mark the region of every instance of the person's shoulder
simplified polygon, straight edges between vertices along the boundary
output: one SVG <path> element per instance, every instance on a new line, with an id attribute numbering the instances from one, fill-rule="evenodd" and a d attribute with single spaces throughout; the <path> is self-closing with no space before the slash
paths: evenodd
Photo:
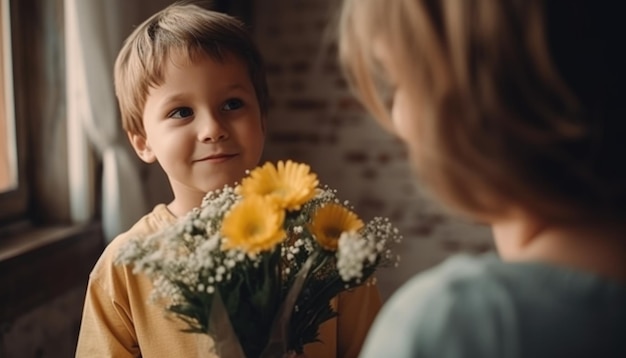
<path id="1" fill-rule="evenodd" d="M 497 350 L 509 343 L 510 337 L 507 332 L 497 332 L 516 318 L 510 316 L 514 312 L 506 285 L 502 285 L 498 273 L 501 263 L 489 256 L 463 256 L 452 257 L 435 267 L 417 275 L 396 291 L 384 306 L 375 324 L 371 341 L 367 345 L 368 355 L 364 357 L 373 357 L 384 352 L 378 348 L 385 340 L 391 343 L 384 346 L 395 346 L 393 356 L 404 357 L 432 357 L 434 352 L 441 352 L 448 350 L 455 357 L 483 356 L 492 357 L 490 350 Z M 466 342 L 473 339 L 485 345 L 474 346 L 472 350 L 464 346 Z M 467 350 L 458 356 L 453 352 Z M 502 342 L 493 342 L 499 336 Z"/>
<path id="2" fill-rule="evenodd" d="M 491 293 L 485 290 L 501 285 L 498 272 L 503 264 L 493 255 L 472 256 L 468 255 L 457 255 L 426 271 L 415 276 L 402 287 L 398 291 L 392 298 L 392 301 L 397 301 L 418 299 L 428 301 L 433 300 L 440 301 L 441 297 L 462 298 L 469 295 L 487 295 Z"/>

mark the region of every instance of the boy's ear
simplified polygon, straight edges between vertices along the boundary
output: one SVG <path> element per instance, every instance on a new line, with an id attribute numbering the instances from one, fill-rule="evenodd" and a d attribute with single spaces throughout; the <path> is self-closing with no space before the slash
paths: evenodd
<path id="1" fill-rule="evenodd" d="M 150 147 L 145 136 L 135 133 L 127 132 L 128 137 L 132 146 L 140 159 L 147 163 L 152 163 L 156 161 L 156 157 Z"/>

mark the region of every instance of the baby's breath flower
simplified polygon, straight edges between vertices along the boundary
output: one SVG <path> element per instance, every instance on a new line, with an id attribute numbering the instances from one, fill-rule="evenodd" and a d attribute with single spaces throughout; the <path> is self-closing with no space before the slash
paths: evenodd
<path id="1" fill-rule="evenodd" d="M 363 276 L 363 272 L 364 264 L 369 261 L 368 257 L 372 255 L 376 256 L 375 248 L 370 241 L 358 234 L 353 232 L 347 232 L 340 235 L 337 253 L 337 268 L 342 279 L 346 282 L 353 280 L 360 280 Z"/>

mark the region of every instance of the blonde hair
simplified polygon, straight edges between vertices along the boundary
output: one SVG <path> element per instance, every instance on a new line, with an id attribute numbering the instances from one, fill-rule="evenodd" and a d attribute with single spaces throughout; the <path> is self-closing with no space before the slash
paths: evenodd
<path id="1" fill-rule="evenodd" d="M 412 158 L 422 181 L 452 209 L 475 218 L 493 216 L 515 205 L 538 215 L 556 220 L 578 220 L 582 216 L 587 218 L 626 217 L 626 174 L 621 156 L 626 153 L 623 106 L 617 105 L 617 100 L 624 97 L 623 82 L 611 78 L 613 71 L 625 65 L 613 59 L 618 53 L 619 31 L 612 31 L 604 24 L 606 13 L 599 14 L 601 7 L 585 1 L 497 0 L 345 0 L 339 24 L 339 57 L 349 82 L 366 107 L 379 119 L 387 121 L 390 116 L 384 93 L 380 90 L 379 79 L 383 76 L 379 50 L 387 50 L 404 86 L 414 99 L 419 111 L 415 116 L 416 133 L 411 133 Z"/>
<path id="2" fill-rule="evenodd" d="M 202 53 L 222 62 L 228 53 L 240 58 L 247 65 L 250 78 L 255 90 L 262 116 L 266 116 L 268 108 L 268 92 L 263 62 L 259 52 L 242 22 L 228 15 L 206 9 L 188 2 L 177 2 L 155 14 L 138 26 L 126 40 L 116 60 L 114 73 L 115 77 L 115 89 L 121 112 L 123 128 L 130 133 L 145 135 L 142 116 L 149 88 L 162 84 L 164 68 L 172 53 L 181 53 L 191 60 Z"/>

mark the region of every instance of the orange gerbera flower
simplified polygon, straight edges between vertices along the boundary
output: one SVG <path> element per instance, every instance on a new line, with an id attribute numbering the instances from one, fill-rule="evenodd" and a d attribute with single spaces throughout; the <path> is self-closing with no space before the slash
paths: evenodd
<path id="1" fill-rule="evenodd" d="M 270 201 L 276 204 L 279 208 L 283 208 L 287 210 L 299 210 L 302 205 L 314 197 L 318 182 L 316 174 L 312 173 L 308 165 L 296 163 L 289 160 L 287 162 L 279 161 L 276 167 L 269 162 L 253 170 L 248 177 L 244 178 L 241 185 L 237 189 L 242 196 L 259 195 L 266 197 Z"/>
<path id="2" fill-rule="evenodd" d="M 284 219 L 284 211 L 275 207 L 264 198 L 260 196 L 251 196 L 244 199 L 233 207 L 226 215 L 222 223 L 221 232 L 224 238 L 222 248 L 227 249 L 239 249 L 249 254 L 255 255 L 262 251 L 267 251 L 272 249 L 281 242 L 282 242 L 286 235 L 282 227 Z"/>
<path id="3" fill-rule="evenodd" d="M 309 229 L 321 247 L 327 250 L 336 250 L 338 245 L 338 241 L 342 233 L 356 231 L 362 228 L 364 224 L 354 213 L 339 204 L 331 203 L 323 206 L 315 211 Z"/>

